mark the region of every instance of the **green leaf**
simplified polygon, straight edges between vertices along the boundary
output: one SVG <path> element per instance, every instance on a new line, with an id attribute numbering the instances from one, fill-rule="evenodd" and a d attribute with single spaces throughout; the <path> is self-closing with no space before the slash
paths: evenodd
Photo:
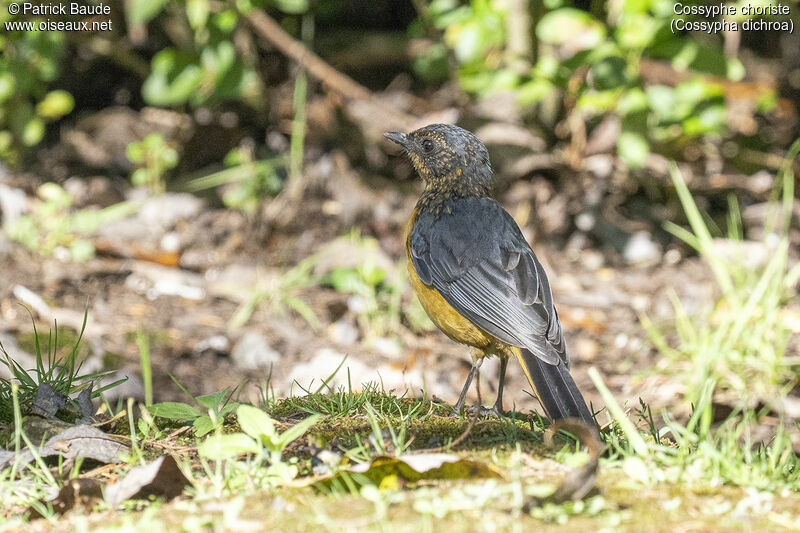
<path id="1" fill-rule="evenodd" d="M 129 24 L 134 24 L 147 23 L 160 13 L 167 3 L 167 0 L 133 0 L 125 3 L 126 7 L 126 19 Z"/>
<path id="2" fill-rule="evenodd" d="M 73 261 L 81 262 L 93 258 L 95 254 L 95 249 L 91 241 L 84 239 L 75 239 L 69 247 L 70 256 Z"/>
<path id="3" fill-rule="evenodd" d="M 275 0 L 275 4 L 279 10 L 285 13 L 292 14 L 303 14 L 307 12 L 309 8 L 308 1 L 306 0 Z"/>
<path id="4" fill-rule="evenodd" d="M 139 431 L 142 435 L 146 435 L 149 433 L 150 427 L 150 426 L 145 419 L 141 418 L 137 420 L 137 427 Z"/>
<path id="5" fill-rule="evenodd" d="M 550 12 L 544 15 L 537 26 L 536 34 L 539 39 L 547 43 L 561 45 L 569 42 L 577 50 L 584 50 L 596 47 L 605 39 L 606 35 L 603 25 L 588 13 L 574 8 L 562 8 Z"/>
<path id="6" fill-rule="evenodd" d="M 255 440 L 242 433 L 235 433 L 223 435 L 213 435 L 207 439 L 198 446 L 198 452 L 203 457 L 214 460 L 219 460 L 235 458 L 244 453 L 259 453 L 261 448 Z"/>
<path id="7" fill-rule="evenodd" d="M 131 176 L 131 182 L 136 186 L 141 186 L 147 184 L 148 180 L 148 172 L 146 168 L 141 168 L 134 171 Z"/>
<path id="8" fill-rule="evenodd" d="M 179 402 L 163 402 L 149 406 L 148 409 L 152 415 L 170 419 L 187 420 L 193 420 L 199 417 L 203 414 L 199 409 L 187 404 Z"/>
<path id="9" fill-rule="evenodd" d="M 683 117 L 679 115 L 682 111 L 678 111 L 676 91 L 670 87 L 662 85 L 652 85 L 646 88 L 646 92 L 649 105 L 656 115 L 659 120 L 677 120 Z"/>
<path id="10" fill-rule="evenodd" d="M 660 25 L 654 18 L 645 13 L 639 13 L 635 14 L 629 14 L 623 17 L 615 32 L 618 43 L 625 49 L 643 49 L 649 46 L 656 35 Z"/>
<path id="11" fill-rule="evenodd" d="M 212 409 L 214 412 L 218 412 L 221 404 L 224 400 L 227 393 L 227 388 L 210 394 L 204 395 L 196 397 L 195 399 L 199 404 L 208 409 Z"/>
<path id="12" fill-rule="evenodd" d="M 209 415 L 203 415 L 196 419 L 195 419 L 193 423 L 195 434 L 197 437 L 201 437 L 207 434 L 213 430 L 222 423 L 222 419 L 217 419 L 216 425 Z"/>
<path id="13" fill-rule="evenodd" d="M 218 414 L 220 417 L 224 417 L 229 413 L 233 411 L 239 407 L 241 403 L 235 402 L 230 402 L 224 406 L 221 410 L 219 410 Z"/>
<path id="14" fill-rule="evenodd" d="M 328 274 L 328 280 L 336 291 L 340 292 L 357 293 L 363 288 L 363 283 L 357 271 L 351 268 L 341 267 L 336 267 Z"/>
<path id="15" fill-rule="evenodd" d="M 209 0 L 186 0 L 186 11 L 187 17 L 192 28 L 196 30 L 204 26 L 208 20 L 209 12 Z"/>
<path id="16" fill-rule="evenodd" d="M 620 156 L 633 168 L 639 168 L 644 165 L 646 158 L 650 151 L 649 145 L 646 139 L 640 134 L 628 131 L 623 131 L 620 135 L 617 141 L 617 148 Z"/>
<path id="17" fill-rule="evenodd" d="M 727 58 L 727 75 L 728 79 L 735 81 L 740 81 L 744 78 L 746 74 L 746 70 L 742 62 L 737 58 Z"/>
<path id="18" fill-rule="evenodd" d="M 453 48 L 456 59 L 461 63 L 469 63 L 478 60 L 483 56 L 486 46 L 486 42 L 483 37 L 483 33 L 481 27 L 476 23 L 471 23 L 462 27 L 455 41 Z"/>
<path id="19" fill-rule="evenodd" d="M 618 102 L 621 89 L 615 90 L 593 91 L 588 91 L 582 94 L 578 100 L 578 107 L 582 110 L 598 114 L 614 109 Z"/>
<path id="20" fill-rule="evenodd" d="M 600 90 L 606 90 L 624 86 L 628 83 L 626 72 L 626 63 L 621 57 L 609 56 L 598 60 L 592 67 L 593 85 Z"/>
<path id="21" fill-rule="evenodd" d="M 46 182 L 37 189 L 37 194 L 42 200 L 59 208 L 64 208 L 70 206 L 73 200 L 72 196 L 64 190 L 64 188 L 53 182 Z"/>
<path id="22" fill-rule="evenodd" d="M 15 80 L 13 76 L 9 73 L 2 73 L 0 76 L 0 103 L 2 103 L 9 99 L 13 95 L 16 85 Z"/>
<path id="23" fill-rule="evenodd" d="M 617 106 L 617 110 L 622 116 L 644 111 L 648 108 L 648 99 L 644 92 L 638 88 L 633 88 L 625 92 L 625 93 L 619 101 Z"/>
<path id="24" fill-rule="evenodd" d="M 518 89 L 516 93 L 518 103 L 522 106 L 526 106 L 536 104 L 540 102 L 555 91 L 555 86 L 549 81 L 545 79 L 536 78 L 521 85 Z"/>
<path id="25" fill-rule="evenodd" d="M 237 410 L 237 419 L 242 430 L 248 435 L 259 440 L 263 444 L 270 447 L 274 442 L 277 435 L 273 421 L 264 411 L 255 407 L 248 405 L 241 405 Z"/>
<path id="26" fill-rule="evenodd" d="M 30 215 L 23 215 L 16 219 L 3 225 L 3 229 L 12 240 L 19 242 L 23 244 L 32 250 L 37 250 L 41 234 L 38 226 L 34 220 Z"/>
<path id="27" fill-rule="evenodd" d="M 195 96 L 201 85 L 203 78 L 203 70 L 197 63 L 197 57 L 188 53 L 180 53 L 173 49 L 167 48 L 156 54 L 151 63 L 151 74 L 142 85 L 142 95 L 149 104 L 154 105 L 168 106 L 185 104 L 190 98 Z"/>
<path id="28" fill-rule="evenodd" d="M 232 10 L 226 10 L 219 13 L 214 17 L 214 21 L 217 28 L 221 31 L 225 33 L 229 33 L 235 28 L 237 20 L 237 15 L 236 11 Z"/>
<path id="29" fill-rule="evenodd" d="M 284 449 L 289 444 L 307 432 L 319 419 L 322 416 L 318 414 L 317 415 L 313 415 L 305 419 L 288 429 L 280 435 L 280 441 L 281 449 Z"/>
<path id="30" fill-rule="evenodd" d="M 721 132 L 724 128 L 725 124 L 726 111 L 724 105 L 712 105 L 698 112 L 686 119 L 683 123 L 683 128 L 686 135 L 693 136 L 699 136 L 704 134 Z"/>
<path id="31" fill-rule="evenodd" d="M 75 102 L 71 94 L 66 91 L 60 90 L 56 90 L 48 93 L 42 101 L 37 104 L 36 109 L 38 115 L 44 118 L 52 120 L 57 119 L 69 113 L 73 110 Z"/>
<path id="32" fill-rule="evenodd" d="M 35 146 L 42 140 L 45 130 L 45 125 L 43 120 L 39 118 L 33 118 L 25 124 L 22 134 L 22 141 L 25 146 Z"/>
<path id="33" fill-rule="evenodd" d="M 274 462 L 267 469 L 267 476 L 276 478 L 279 483 L 285 484 L 290 482 L 298 475 L 298 469 L 296 465 L 283 462 Z"/>

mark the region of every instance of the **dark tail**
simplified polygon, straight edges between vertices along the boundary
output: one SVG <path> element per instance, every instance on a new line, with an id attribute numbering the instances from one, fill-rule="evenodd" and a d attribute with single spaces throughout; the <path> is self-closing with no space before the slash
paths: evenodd
<path id="1" fill-rule="evenodd" d="M 566 418 L 579 418 L 585 422 L 591 427 L 597 427 L 589 409 L 566 365 L 562 361 L 557 365 L 552 365 L 543 361 L 526 349 L 521 349 L 518 359 L 522 366 L 528 380 L 549 418 L 554 421 Z"/>

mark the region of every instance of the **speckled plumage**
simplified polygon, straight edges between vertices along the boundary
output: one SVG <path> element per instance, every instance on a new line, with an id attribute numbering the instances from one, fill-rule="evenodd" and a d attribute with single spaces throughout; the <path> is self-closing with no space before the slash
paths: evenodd
<path id="1" fill-rule="evenodd" d="M 493 175 L 487 149 L 474 134 L 453 125 L 433 124 L 408 134 L 386 133 L 387 137 L 403 147 L 425 183 L 425 188 L 409 221 L 406 240 L 409 273 L 415 291 L 430 318 L 451 339 L 470 346 L 474 362 L 485 356 L 515 357 L 519 362 L 550 418 L 579 417 L 592 424 L 592 416 L 569 373 L 569 362 L 561 324 L 555 309 L 547 275 L 512 217 L 491 196 Z"/>

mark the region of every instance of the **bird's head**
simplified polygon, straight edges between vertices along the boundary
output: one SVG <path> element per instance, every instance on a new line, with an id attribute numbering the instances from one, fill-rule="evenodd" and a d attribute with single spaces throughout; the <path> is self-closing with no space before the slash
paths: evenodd
<path id="1" fill-rule="evenodd" d="M 491 188 L 493 174 L 487 149 L 481 141 L 472 133 L 458 126 L 442 124 L 432 124 L 416 130 L 408 134 L 397 132 L 388 132 L 384 134 L 386 138 L 400 145 L 408 155 L 418 173 L 429 187 L 454 189 L 481 196 L 488 194 Z"/>

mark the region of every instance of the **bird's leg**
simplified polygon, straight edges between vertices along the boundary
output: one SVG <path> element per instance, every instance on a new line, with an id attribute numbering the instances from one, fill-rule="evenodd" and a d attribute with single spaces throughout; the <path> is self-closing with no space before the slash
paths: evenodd
<path id="1" fill-rule="evenodd" d="M 500 357 L 501 362 L 500 365 L 499 374 L 498 391 L 496 400 L 492 408 L 487 408 L 481 407 L 480 414 L 484 415 L 487 414 L 493 414 L 499 417 L 503 415 L 503 402 L 502 398 L 503 392 L 504 382 L 508 361 L 508 357 Z"/>
<path id="2" fill-rule="evenodd" d="M 464 404 L 465 398 L 474 377 L 483 362 L 483 357 L 478 357 L 473 351 L 472 354 L 473 363 L 458 400 L 454 408 L 454 412 L 449 416 L 454 417 L 459 417 Z"/>

